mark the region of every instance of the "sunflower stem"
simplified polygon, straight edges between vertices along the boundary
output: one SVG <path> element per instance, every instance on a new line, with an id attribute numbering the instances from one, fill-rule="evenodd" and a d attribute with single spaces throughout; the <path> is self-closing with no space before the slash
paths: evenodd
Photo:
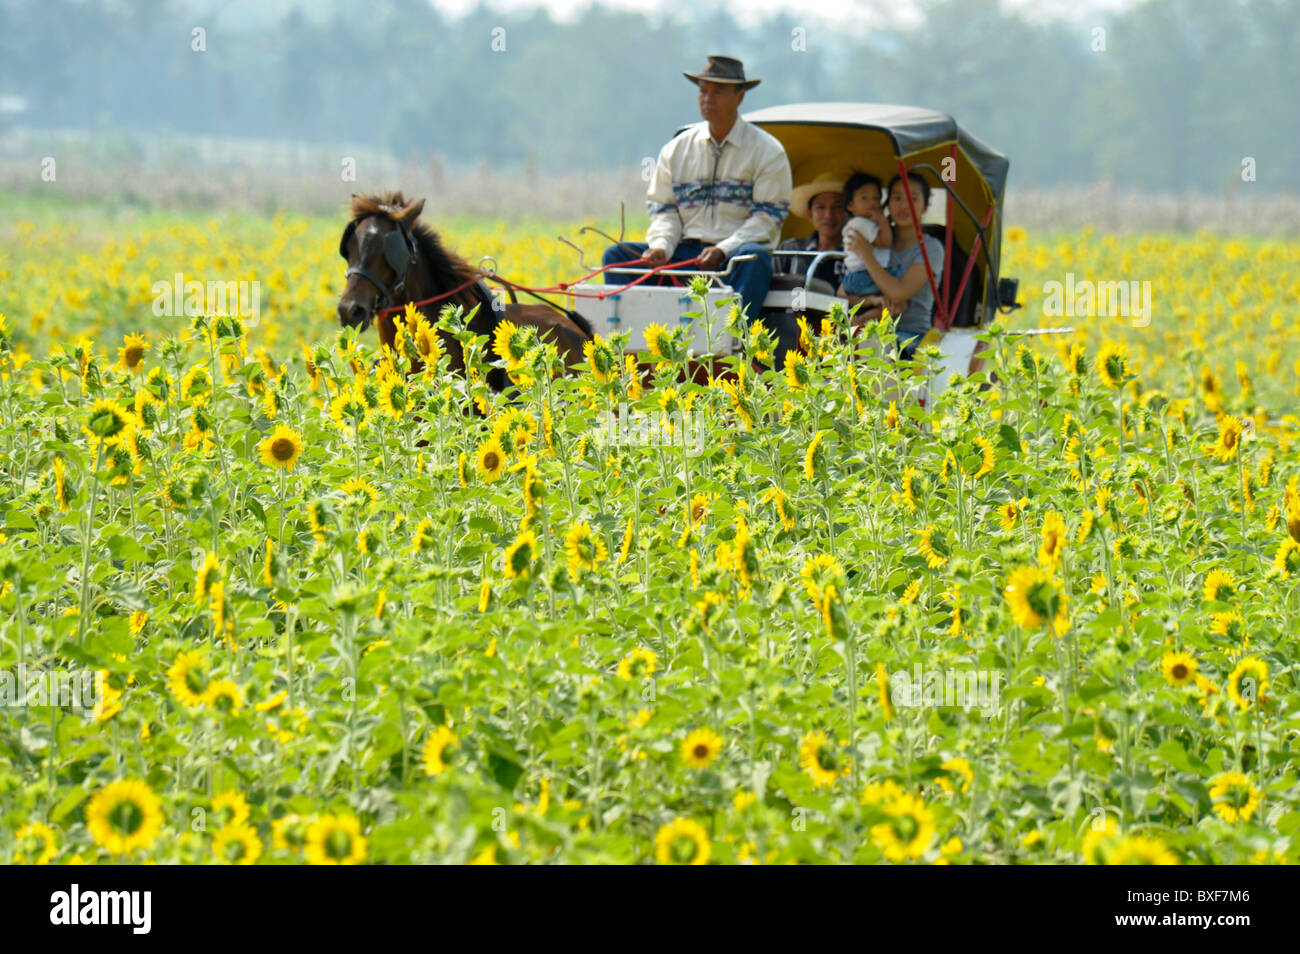
<path id="1" fill-rule="evenodd" d="M 98 476 L 103 457 L 103 443 L 102 439 L 97 442 L 96 463 L 90 476 L 91 494 L 83 541 L 82 566 L 81 570 L 77 644 L 79 648 L 84 646 L 89 596 L 89 564 L 91 545 L 91 536 L 93 532 L 95 515 L 98 499 Z"/>

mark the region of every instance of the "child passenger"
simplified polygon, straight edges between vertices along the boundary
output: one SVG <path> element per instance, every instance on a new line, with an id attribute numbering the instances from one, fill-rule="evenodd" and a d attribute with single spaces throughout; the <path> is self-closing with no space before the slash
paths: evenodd
<path id="1" fill-rule="evenodd" d="M 856 232 L 872 245 L 872 253 L 882 267 L 888 268 L 892 241 L 892 230 L 882 208 L 882 183 L 877 177 L 861 172 L 855 172 L 848 178 L 843 190 L 843 204 L 850 217 L 843 228 L 844 247 L 846 251 L 845 272 L 838 294 L 855 296 L 880 295 L 880 289 L 867 271 L 864 262 L 850 250 L 849 233 Z"/>

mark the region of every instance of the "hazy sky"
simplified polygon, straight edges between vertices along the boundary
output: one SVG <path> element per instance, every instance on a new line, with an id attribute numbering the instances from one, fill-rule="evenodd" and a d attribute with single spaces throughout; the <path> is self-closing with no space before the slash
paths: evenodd
<path id="1" fill-rule="evenodd" d="M 893 25 L 906 26 L 919 21 L 919 0 L 744 0 L 728 6 L 733 18 L 746 25 L 778 13 L 786 13 L 833 21 L 851 30 Z M 1066 19 L 1081 21 L 1097 14 L 1133 6 L 1138 0 L 1002 0 L 1003 8 L 1020 12 L 1030 19 Z M 566 19 L 592 4 L 592 0 L 489 0 L 484 4 L 487 8 L 513 11 L 541 7 L 549 10 L 555 19 Z M 699 8 L 696 0 L 604 0 L 602 6 L 646 12 Z M 459 15 L 475 7 L 480 0 L 431 0 L 434 6 L 450 15 Z"/>

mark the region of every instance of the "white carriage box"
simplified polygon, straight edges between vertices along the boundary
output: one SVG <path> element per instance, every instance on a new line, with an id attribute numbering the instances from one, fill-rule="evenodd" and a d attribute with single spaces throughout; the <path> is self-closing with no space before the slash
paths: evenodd
<path id="1" fill-rule="evenodd" d="M 726 330 L 727 317 L 732 304 L 737 301 L 735 292 L 726 286 L 710 286 L 707 295 L 707 309 L 712 318 L 712 327 L 702 318 L 692 319 L 686 315 L 702 311 L 700 303 L 690 297 L 688 287 L 655 286 L 643 284 L 624 288 L 604 298 L 577 297 L 576 307 L 590 323 L 594 331 L 604 337 L 619 332 L 630 332 L 628 350 L 636 352 L 647 350 L 644 331 L 650 323 L 672 328 L 681 324 L 692 324 L 691 347 L 697 355 L 733 353 L 738 343 Z M 764 307 L 800 311 L 804 308 L 826 312 L 836 300 L 847 307 L 846 300 L 817 292 L 797 289 L 793 291 L 771 291 L 764 301 Z M 581 295 L 608 294 L 615 286 L 581 283 L 570 288 Z M 802 307 L 795 308 L 796 298 L 802 301 Z"/>

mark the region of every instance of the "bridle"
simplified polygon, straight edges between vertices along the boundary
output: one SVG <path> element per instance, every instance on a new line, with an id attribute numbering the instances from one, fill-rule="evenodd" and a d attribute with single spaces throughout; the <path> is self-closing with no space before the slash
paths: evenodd
<path id="1" fill-rule="evenodd" d="M 378 289 L 379 297 L 377 310 L 395 304 L 404 289 L 411 267 L 417 255 L 417 246 L 410 230 L 405 223 L 389 218 L 397 227 L 385 236 L 384 245 L 385 259 L 397 277 L 390 287 L 362 265 L 350 265 L 345 274 L 345 279 L 359 274 Z M 371 213 L 346 225 L 339 247 L 340 254 L 345 260 L 350 261 L 347 248 L 349 242 L 356 230 L 357 225 L 376 213 Z"/>

